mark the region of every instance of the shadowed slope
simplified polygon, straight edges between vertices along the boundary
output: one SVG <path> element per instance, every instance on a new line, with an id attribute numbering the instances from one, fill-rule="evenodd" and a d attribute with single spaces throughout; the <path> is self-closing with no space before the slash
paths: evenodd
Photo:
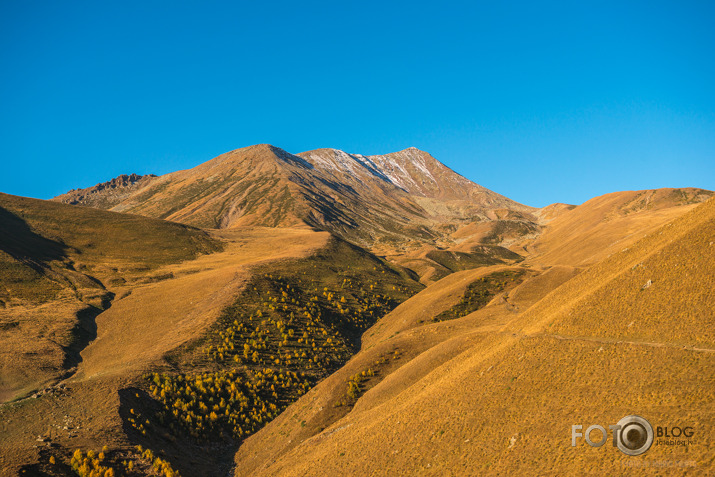
<path id="1" fill-rule="evenodd" d="M 193 258 L 200 254 L 218 250 L 221 245 L 201 231 L 187 226 L 138 216 L 132 216 L 32 199 L 0 194 L 0 350 L 0 402 L 22 396 L 47 384 L 68 372 L 79 360 L 79 353 L 95 335 L 94 317 L 109 306 L 114 295 L 114 286 L 135 281 L 148 272 L 163 265 Z"/>

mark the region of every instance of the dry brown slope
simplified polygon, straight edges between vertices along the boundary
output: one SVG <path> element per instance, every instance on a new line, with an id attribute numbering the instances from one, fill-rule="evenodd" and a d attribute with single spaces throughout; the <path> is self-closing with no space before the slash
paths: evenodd
<path id="1" fill-rule="evenodd" d="M 456 173 L 425 152 L 412 148 L 382 156 L 364 156 L 331 149 L 321 149 L 294 155 L 270 145 L 262 144 L 231 151 L 190 169 L 134 182 L 131 186 L 111 188 L 112 181 L 88 189 L 72 191 L 53 200 L 78 203 L 171 220 L 205 228 L 225 228 L 248 225 L 277 227 L 304 224 L 328 231 L 356 244 L 387 250 L 407 246 L 419 246 L 425 243 L 449 245 L 458 239 L 450 237 L 451 232 L 475 221 L 491 221 L 511 212 L 519 216 L 517 222 L 531 224 L 536 219 L 531 214 L 535 209 L 515 202 L 472 182 Z"/>
<path id="2" fill-rule="evenodd" d="M 540 236 L 527 247 L 530 255 L 528 262 L 532 264 L 582 266 L 588 266 L 623 248 L 712 196 L 713 192 L 695 188 L 667 189 L 616 192 L 594 198 L 568 211 L 563 211 L 550 221 Z"/>
<path id="3" fill-rule="evenodd" d="M 228 152 L 188 170 L 179 171 L 155 178 L 113 207 L 112 210 L 162 218 L 206 228 L 222 228 L 241 225 L 274 226 L 283 226 L 301 223 L 299 205 L 295 202 L 296 188 L 288 179 L 290 169 L 311 167 L 306 162 L 277 148 L 263 144 Z"/>
<path id="4" fill-rule="evenodd" d="M 551 332 L 643 341 L 666 339 L 674 345 L 715 347 L 715 314 L 713 310 L 715 299 L 715 199 L 710 199 L 684 215 L 652 232 L 645 237 L 594 265 L 539 303 L 510 325 L 515 330 L 521 327 L 528 333 L 536 333 L 547 323 Z"/>
<path id="5" fill-rule="evenodd" d="M 458 475 L 608 471 L 619 473 L 662 472 L 662 467 L 640 468 L 658 461 L 675 463 L 668 471 L 705 474 L 712 471 L 715 448 L 708 438 L 708 429 L 715 424 L 715 353 L 710 333 L 713 328 L 711 282 L 715 272 L 715 256 L 709 247 L 715 232 L 715 201 L 711 200 L 618 255 L 612 256 L 556 289 L 497 333 L 472 327 L 429 349 L 432 353 L 449 346 L 458 355 L 439 364 L 414 359 L 398 369 L 362 397 L 353 411 L 319 434 L 302 442 L 275 461 L 250 462 L 250 449 L 256 449 L 265 430 L 252 438 L 238 456 L 238 474 L 244 461 L 264 475 L 329 475 L 347 470 L 349 475 L 411 475 L 415 474 Z M 574 424 L 611 424 L 632 413 L 645 416 L 655 425 L 692 425 L 700 437 L 685 453 L 682 447 L 655 445 L 641 458 L 628 457 L 611 447 L 570 446 L 570 427 Z M 319 386 L 285 413 L 305 411 L 318 396 Z M 627 303 L 634 300 L 642 311 L 636 322 L 643 322 L 637 331 L 628 326 L 635 308 Z M 652 285 L 642 290 L 639 263 L 648 271 Z M 677 275 L 678 287 L 672 277 L 681 264 L 685 272 Z M 658 321 L 646 319 L 655 310 Z M 662 284 L 662 293 L 653 287 Z M 412 383 L 406 388 L 403 377 Z"/>

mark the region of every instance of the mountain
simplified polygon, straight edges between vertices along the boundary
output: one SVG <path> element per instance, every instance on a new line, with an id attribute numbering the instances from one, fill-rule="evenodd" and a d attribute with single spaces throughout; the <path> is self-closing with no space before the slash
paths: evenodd
<path id="1" fill-rule="evenodd" d="M 47 201 L 0 195 L 0 475 L 150 475 L 183 476 L 383 474 L 495 475 L 591 472 L 596 467 L 618 475 L 633 460 L 614 447 L 570 447 L 571 425 L 612 424 L 627 414 L 640 414 L 657 426 L 693 426 L 698 437 L 691 447 L 654 445 L 646 457 L 654 462 L 689 461 L 704 474 L 710 473 L 715 447 L 705 437 L 713 424 L 712 403 L 715 399 L 713 297 L 715 200 L 711 191 L 693 188 L 613 192 L 576 206 L 558 203 L 537 210 L 512 201 L 463 178 L 426 153 L 413 148 L 387 155 L 363 156 L 326 148 L 293 155 L 267 144 L 231 151 L 196 167 L 158 177 L 130 174 Z"/>
<path id="2" fill-rule="evenodd" d="M 498 221 L 498 211 L 531 230 L 535 228 L 534 208 L 519 204 L 472 182 L 456 173 L 425 152 L 412 148 L 386 155 L 366 156 L 330 149 L 320 149 L 294 155 L 271 145 L 262 144 L 228 152 L 194 168 L 157 177 L 140 177 L 132 181 L 118 179 L 87 189 L 72 191 L 52 200 L 160 218 L 205 228 L 229 228 L 246 225 L 275 227 L 303 224 L 333 233 L 354 243 L 370 247 L 426 244 L 448 246 L 458 241 L 452 234 L 469 224 Z"/>

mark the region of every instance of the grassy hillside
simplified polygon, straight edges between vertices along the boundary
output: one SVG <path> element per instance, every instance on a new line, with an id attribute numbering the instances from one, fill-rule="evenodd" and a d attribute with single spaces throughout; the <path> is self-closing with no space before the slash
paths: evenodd
<path id="1" fill-rule="evenodd" d="M 129 475 L 143 475 L 158 457 L 186 475 L 224 475 L 240 442 L 279 414 L 285 407 L 344 364 L 359 348 L 362 331 L 421 287 L 410 274 L 354 246 L 326 234 L 303 229 L 249 228 L 211 233 L 213 239 L 221 242 L 222 251 L 178 263 L 162 265 L 116 287 L 112 306 L 96 317 L 96 336 L 83 351 L 74 376 L 33 399 L 25 399 L 0 408 L 0 419 L 10 415 L 10 424 L 0 443 L 8 452 L 9 463 L 35 462 L 24 467 L 25 471 L 58 475 L 87 458 L 88 449 L 96 456 L 105 445 L 104 459 L 95 466 L 88 458 L 88 468 L 104 466 Z M 47 435 L 53 446 L 32 451 L 27 432 Z M 63 431 L 63 420 L 50 409 L 61 409 L 69 426 Z M 83 455 L 74 459 L 78 447 Z M 130 461 L 135 470 L 126 469 Z M 51 456 L 57 464 L 48 464 Z"/>
<path id="2" fill-rule="evenodd" d="M 713 319 L 715 200 L 698 205 L 708 191 L 686 189 L 617 193 L 578 206 L 545 208 L 542 232 L 497 224 L 523 220 L 512 211 L 494 212 L 494 227 L 442 225 L 455 241 L 434 246 L 390 244 L 383 259 L 334 236 L 302 226 L 281 228 L 271 219 L 301 210 L 297 203 L 266 200 L 267 210 L 235 208 L 213 194 L 193 198 L 169 215 L 178 217 L 195 198 L 197 217 L 230 216 L 233 224 L 265 217 L 270 227 L 243 226 L 205 231 L 157 219 L 0 195 L 0 399 L 0 442 L 2 475 L 87 475 L 110 469 L 118 475 L 291 475 L 378 474 L 492 475 L 588 472 L 595 467 L 621 475 L 632 462 L 691 461 L 702 474 L 713 468 L 715 449 L 705 438 L 712 424 L 715 381 Z M 570 425 L 611 424 L 632 412 L 647 417 L 655 425 L 693 425 L 698 442 L 687 449 L 655 445 L 644 458 L 630 459 L 611 447 L 570 446 Z M 207 179 L 232 167 L 228 156 L 200 166 Z M 147 207 L 169 206 L 171 194 L 143 203 Z M 225 188 L 233 179 L 219 175 L 211 179 Z"/>
<path id="3" fill-rule="evenodd" d="M 678 462 L 667 473 L 710 473 L 715 457 L 715 448 L 707 437 L 714 420 L 715 377 L 712 312 L 715 254 L 710 253 L 715 221 L 715 200 L 710 200 L 579 274 L 562 265 L 539 273 L 511 290 L 507 300 L 493 299 L 488 305 L 464 317 L 436 323 L 414 320 L 410 326 L 394 327 L 424 309 L 424 303 L 442 303 L 427 314 L 436 315 L 454 306 L 482 270 L 455 273 L 407 301 L 367 332 L 366 346 L 347 366 L 322 383 L 244 445 L 238 452 L 236 475 L 328 475 L 346 468 L 356 473 L 497 475 L 520 473 L 537 474 L 587 472 L 595 468 L 621 474 L 644 471 L 643 463 Z M 655 426 L 692 425 L 699 438 L 688 448 L 655 444 L 643 457 L 628 457 L 612 447 L 570 446 L 571 424 L 612 424 L 628 414 L 643 415 Z M 389 371 L 359 398 L 347 415 L 326 422 L 323 407 L 339 399 L 354 376 L 396 348 L 401 352 Z M 324 428 L 309 425 L 323 415 Z M 308 421 L 310 432 L 301 431 L 299 423 Z M 451 299 L 437 298 L 445 292 Z"/>
<path id="4" fill-rule="evenodd" d="M 0 194 L 0 352 L 3 358 L 0 368 L 0 401 L 10 400 L 41 387 L 63 375 L 80 361 L 79 353 L 96 335 L 95 317 L 112 304 L 114 286 L 135 281 L 160 266 L 194 258 L 200 254 L 219 250 L 222 245 L 202 231 L 183 225 L 137 216 L 132 216 L 38 200 Z M 22 360 L 11 359 L 19 354 Z"/>
<path id="5" fill-rule="evenodd" d="M 217 251 L 221 247 L 203 231 L 185 225 L 133 215 L 121 214 L 90 208 L 66 206 L 65 204 L 0 194 L 0 207 L 2 211 L 3 240 L 0 244 L 5 251 L 16 253 L 43 261 L 56 260 L 66 256 L 88 267 L 98 267 L 114 263 L 144 269 L 194 258 L 199 254 Z"/>
<path id="6" fill-rule="evenodd" d="M 561 213 L 548 223 L 539 237 L 532 241 L 521 242 L 528 249 L 530 263 L 548 265 L 587 266 L 597 262 L 620 250 L 711 197 L 714 192 L 693 188 L 615 192 L 594 198 L 577 207 Z"/>

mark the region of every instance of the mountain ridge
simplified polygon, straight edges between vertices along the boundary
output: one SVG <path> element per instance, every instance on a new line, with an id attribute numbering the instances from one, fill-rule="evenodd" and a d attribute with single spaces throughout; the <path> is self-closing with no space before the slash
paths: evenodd
<path id="1" fill-rule="evenodd" d="M 259 144 L 224 153 L 193 168 L 174 172 L 125 187 L 113 200 L 106 199 L 104 189 L 90 193 L 85 189 L 71 191 L 51 200 L 73 204 L 84 198 L 81 205 L 166 219 L 204 228 L 229 228 L 242 225 L 293 226 L 301 224 L 328 231 L 361 245 L 372 246 L 381 242 L 406 244 L 413 243 L 447 244 L 453 241 L 444 229 L 445 222 L 456 228 L 467 222 L 494 220 L 493 210 L 502 209 L 522 214 L 517 220 L 537 222 L 533 214 L 537 209 L 513 201 L 465 178 L 443 164 L 429 154 L 414 147 L 383 155 L 350 154 L 338 149 L 319 149 L 293 154 L 269 144 Z"/>

